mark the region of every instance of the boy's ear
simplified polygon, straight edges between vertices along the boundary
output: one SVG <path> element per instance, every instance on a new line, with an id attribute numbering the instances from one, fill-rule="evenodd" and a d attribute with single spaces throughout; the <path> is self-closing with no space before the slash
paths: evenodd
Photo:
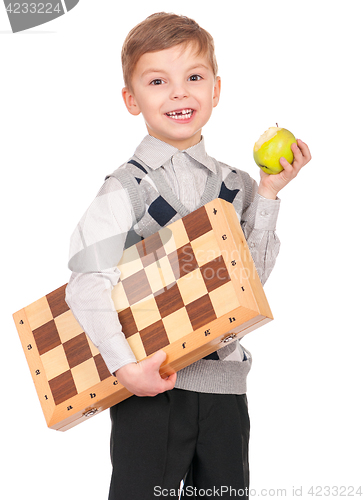
<path id="1" fill-rule="evenodd" d="M 221 79 L 218 75 L 215 80 L 214 90 L 213 95 L 213 107 L 216 107 L 219 101 L 221 90 Z"/>
<path id="2" fill-rule="evenodd" d="M 126 86 L 122 90 L 122 96 L 125 104 L 128 110 L 131 114 L 136 116 L 137 115 L 141 112 L 135 100 L 134 96 Z"/>

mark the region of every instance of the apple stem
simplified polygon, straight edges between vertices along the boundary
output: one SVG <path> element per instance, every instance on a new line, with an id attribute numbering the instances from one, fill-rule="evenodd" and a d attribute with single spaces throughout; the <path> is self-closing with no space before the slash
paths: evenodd
<path id="1" fill-rule="evenodd" d="M 278 123 L 276 123 L 277 128 L 279 128 Z"/>

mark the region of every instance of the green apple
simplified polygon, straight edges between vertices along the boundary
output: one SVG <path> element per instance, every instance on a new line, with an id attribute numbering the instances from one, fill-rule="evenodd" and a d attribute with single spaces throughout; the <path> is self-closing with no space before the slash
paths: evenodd
<path id="1" fill-rule="evenodd" d="M 291 145 L 296 142 L 294 135 L 286 129 L 278 127 L 271 127 L 262 134 L 258 141 L 255 143 L 253 151 L 254 159 L 258 166 L 265 172 L 269 174 L 277 174 L 283 170 L 279 160 L 282 157 L 292 164 L 294 157 L 293 153 L 291 149 Z"/>

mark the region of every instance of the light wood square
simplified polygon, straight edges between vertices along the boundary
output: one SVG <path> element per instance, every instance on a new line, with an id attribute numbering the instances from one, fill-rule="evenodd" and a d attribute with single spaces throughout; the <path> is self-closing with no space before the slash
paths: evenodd
<path id="1" fill-rule="evenodd" d="M 217 258 L 221 255 L 221 251 L 213 231 L 209 231 L 198 238 L 192 241 L 191 243 L 197 262 L 200 267 L 209 262 Z"/>
<path id="2" fill-rule="evenodd" d="M 45 324 L 53 319 L 52 313 L 47 300 L 46 297 L 42 297 L 42 298 L 31 304 L 25 308 L 27 317 L 30 325 L 31 330 L 34 330 L 39 327 Z"/>
<path id="3" fill-rule="evenodd" d="M 48 381 L 69 370 L 69 365 L 62 345 L 61 345 L 49 351 L 41 356 L 41 360 L 46 374 L 46 377 Z"/>
<path id="4" fill-rule="evenodd" d="M 131 306 L 131 310 L 133 314 L 136 325 L 139 331 L 143 329 L 161 319 L 161 317 L 155 300 L 153 296 L 150 297 L 135 304 Z"/>
<path id="5" fill-rule="evenodd" d="M 71 369 L 74 380 L 78 393 L 82 392 L 89 389 L 100 382 L 100 378 L 93 358 L 90 359 Z"/>
<path id="6" fill-rule="evenodd" d="M 119 311 L 123 310 L 128 307 L 129 307 L 129 302 L 124 289 L 122 282 L 119 282 L 113 289 L 111 294 L 116 310 Z"/>
<path id="7" fill-rule="evenodd" d="M 209 294 L 213 307 L 218 318 L 228 313 L 232 310 L 240 306 L 239 300 L 238 299 L 232 282 L 228 282 L 214 290 Z"/>
<path id="8" fill-rule="evenodd" d="M 156 291 L 160 290 L 166 286 L 163 275 L 162 270 L 160 266 L 159 261 L 156 261 L 149 265 L 150 266 L 145 267 L 145 270 L 149 284 L 153 293 L 158 292 Z"/>
<path id="9" fill-rule="evenodd" d="M 181 218 L 173 223 L 167 228 L 164 228 L 159 231 L 160 236 L 167 255 L 171 253 L 189 242 L 189 238 Z"/>
<path id="10" fill-rule="evenodd" d="M 132 275 L 143 268 L 143 265 L 140 258 L 139 253 L 136 246 L 132 246 L 124 251 L 120 262 L 118 267 L 121 273 L 120 278 L 121 280 Z"/>
<path id="11" fill-rule="evenodd" d="M 136 333 L 127 338 L 127 340 L 135 356 L 138 361 L 145 358 L 146 357 L 146 353 L 142 342 L 139 333 Z"/>
<path id="12" fill-rule="evenodd" d="M 166 332 L 170 342 L 171 343 L 178 340 L 182 338 L 193 331 L 193 328 L 189 319 L 186 309 L 182 308 L 169 315 L 162 319 Z"/>
<path id="13" fill-rule="evenodd" d="M 155 293 L 165 287 L 167 287 L 176 281 L 168 256 L 161 257 L 162 258 L 146 267 L 145 266 L 145 271 L 151 288 L 153 293 Z"/>
<path id="14" fill-rule="evenodd" d="M 160 269 L 162 273 L 163 277 L 163 280 L 165 284 L 164 286 L 168 286 L 175 282 L 176 281 L 168 256 L 166 256 L 159 259 Z"/>
<path id="15" fill-rule="evenodd" d="M 86 333 L 86 337 L 92 354 L 92 356 L 95 356 L 100 353 L 99 352 L 98 348 L 96 347 L 90 339 Z"/>
<path id="16" fill-rule="evenodd" d="M 69 310 L 55 318 L 55 322 L 60 338 L 63 343 L 78 335 L 83 332 L 83 328 L 79 324 L 75 318 L 70 310 Z"/>
<path id="17" fill-rule="evenodd" d="M 178 279 L 177 284 L 181 294 L 184 304 L 186 305 L 208 293 L 199 267 L 193 271 Z"/>

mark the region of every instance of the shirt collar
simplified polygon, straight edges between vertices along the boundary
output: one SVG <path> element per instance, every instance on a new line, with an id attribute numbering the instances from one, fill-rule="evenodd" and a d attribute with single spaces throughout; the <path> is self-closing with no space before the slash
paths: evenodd
<path id="1" fill-rule="evenodd" d="M 185 150 L 181 151 L 173 146 L 158 139 L 152 136 L 147 135 L 136 149 L 135 156 L 142 161 L 152 169 L 154 170 L 162 166 L 173 157 L 176 153 L 185 153 L 195 160 L 203 165 L 215 174 L 216 172 L 216 167 L 213 159 L 206 153 L 204 140 L 203 136 L 199 143 Z"/>

